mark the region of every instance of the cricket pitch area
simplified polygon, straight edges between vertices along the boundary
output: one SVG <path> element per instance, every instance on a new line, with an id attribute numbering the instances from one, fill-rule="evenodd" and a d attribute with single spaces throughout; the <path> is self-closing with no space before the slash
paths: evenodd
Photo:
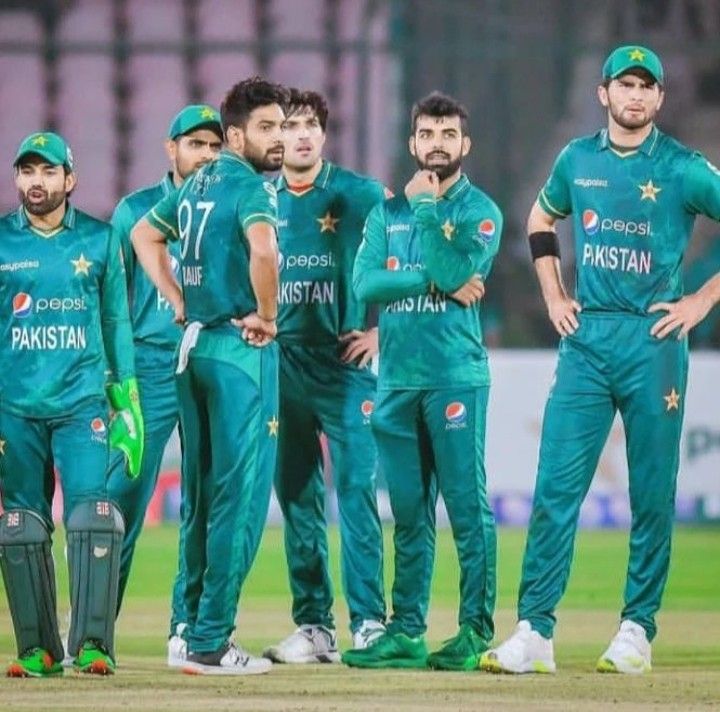
<path id="1" fill-rule="evenodd" d="M 176 560 L 177 530 L 172 525 L 146 529 L 139 542 L 133 572 L 116 634 L 117 675 L 107 678 L 86 678 L 67 671 L 64 677 L 47 680 L 0 679 L 0 699 L 4 712 L 16 710 L 75 712 L 79 710 L 188 712 L 238 710 L 368 712 L 372 711 L 479 710 L 705 710 L 720 709 L 720 528 L 678 528 L 675 535 L 672 566 L 653 650 L 653 672 L 643 677 L 595 674 L 593 666 L 617 628 L 627 556 L 627 533 L 612 531 L 580 532 L 568 590 L 559 611 L 554 650 L 559 672 L 553 676 L 496 676 L 481 672 L 455 673 L 424 671 L 362 671 L 338 665 L 277 666 L 266 676 L 189 677 L 165 666 L 169 596 Z M 255 566 L 244 588 L 238 618 L 237 639 L 254 654 L 293 631 L 281 529 L 267 529 Z M 428 636 L 430 649 L 456 632 L 458 566 L 450 531 L 439 531 Z M 496 620 L 497 640 L 508 636 L 515 623 L 515 607 L 525 531 L 500 528 L 498 535 L 498 596 Z M 4 663 L 14 655 L 12 627 L 3 590 L 0 600 L 0 660 Z M 61 620 L 67 608 L 67 579 L 62 552 L 62 537 L 58 533 L 55 544 Z M 340 646 L 349 646 L 346 608 L 337 583 L 335 604 Z M 337 531 L 331 530 L 330 545 L 334 580 L 339 583 Z M 386 590 L 391 583 L 391 531 L 386 529 Z"/>

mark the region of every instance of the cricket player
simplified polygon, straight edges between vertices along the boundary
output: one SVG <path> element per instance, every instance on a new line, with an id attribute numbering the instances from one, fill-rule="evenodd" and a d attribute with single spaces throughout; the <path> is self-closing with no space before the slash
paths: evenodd
<path id="1" fill-rule="evenodd" d="M 481 666 L 486 670 L 519 673 L 556 671 L 552 641 L 556 607 L 567 585 L 580 506 L 589 487 L 616 412 L 620 411 L 626 434 L 632 519 L 628 570 L 619 630 L 597 662 L 599 672 L 642 673 L 651 670 L 651 642 L 657 633 L 655 620 L 668 574 L 680 440 L 688 367 L 687 334 L 720 299 L 720 275 L 713 276 L 694 294 L 683 295 L 681 265 L 697 213 L 720 221 L 720 172 L 703 157 L 660 131 L 654 121 L 664 99 L 664 71 L 658 55 L 643 46 L 625 46 L 615 49 L 604 63 L 598 96 L 608 115 L 607 129 L 569 143 L 560 153 L 528 219 L 530 247 L 550 319 L 561 337 L 555 380 L 546 403 L 534 500 L 520 586 L 517 629 L 509 639 L 482 657 Z M 573 214 L 577 287 L 573 298 L 561 280 L 555 222 Z"/>
<path id="2" fill-rule="evenodd" d="M 429 666 L 441 670 L 474 670 L 493 637 L 496 543 L 494 519 L 487 500 L 484 461 L 485 422 L 490 378 L 481 329 L 479 303 L 500 239 L 503 218 L 496 204 L 461 172 L 461 165 L 471 146 L 465 108 L 452 98 L 435 91 L 413 106 L 409 147 L 420 169 L 405 187 L 405 194 L 387 201 L 371 210 L 352 276 L 356 292 L 363 300 L 380 304 L 380 367 L 377 399 L 371 422 L 395 520 L 395 576 L 392 593 L 393 613 L 386 633 L 365 650 L 346 650 L 341 659 L 350 666 L 370 668 L 409 668 Z M 424 637 L 434 554 L 436 491 L 444 496 L 461 565 L 459 632 L 429 656 Z"/>
<path id="3" fill-rule="evenodd" d="M 328 567 L 328 548 L 324 510 L 325 492 L 320 434 L 327 434 L 338 503 L 343 587 L 348 602 L 354 647 L 364 647 L 384 632 L 383 545 L 375 492 L 375 447 L 368 419 L 375 400 L 376 380 L 369 363 L 377 351 L 377 328 L 369 328 L 366 307 L 352 292 L 352 267 L 369 210 L 386 197 L 383 185 L 374 180 L 339 167 L 322 158 L 328 115 L 325 99 L 317 92 L 292 90 L 283 132 L 285 147 L 282 174 L 277 183 L 279 228 L 278 236 L 281 259 L 278 332 L 280 351 L 280 416 L 283 426 L 278 438 L 278 466 L 274 485 L 285 519 L 285 549 L 293 598 L 292 615 L 298 630 L 263 653 L 273 661 L 289 663 L 340 662 L 332 610 L 333 592 Z"/>
<path id="4" fill-rule="evenodd" d="M 180 327 L 174 321 L 174 311 L 137 262 L 130 240 L 130 233 L 133 227 L 157 202 L 181 186 L 184 180 L 201 166 L 217 157 L 222 144 L 222 130 L 219 111 L 207 105 L 185 106 L 172 120 L 165 142 L 165 148 L 171 167 L 160 182 L 136 191 L 121 199 L 113 213 L 112 224 L 119 236 L 124 256 L 135 348 L 136 375 L 142 400 L 145 429 L 144 454 L 140 476 L 130 480 L 124 472 L 126 464 L 119 451 L 111 460 L 107 494 L 119 507 L 125 519 L 125 536 L 122 549 L 118 603 L 119 612 L 127 582 L 137 539 L 141 531 L 147 507 L 155 489 L 165 447 L 177 423 L 178 410 L 174 378 L 174 353 L 182 333 Z M 171 610 L 171 634 L 168 645 L 168 664 L 177 665 L 184 661 L 185 640 L 176 632 L 185 622 L 182 600 L 182 583 L 184 578 L 179 570 Z M 169 259 L 176 275 L 180 270 L 180 245 L 176 241 L 168 243 Z"/>
<path id="5" fill-rule="evenodd" d="M 250 674 L 267 672 L 273 664 L 267 659 L 250 656 L 232 641 L 239 592 L 254 554 L 259 534 L 252 541 L 247 531 L 261 531 L 267 511 L 279 423 L 277 416 L 277 324 L 278 257 L 276 241 L 276 188 L 257 172 L 281 168 L 283 153 L 281 131 L 286 90 L 256 77 L 236 84 L 222 101 L 221 114 L 226 146 L 217 160 L 200 168 L 177 192 L 166 196 L 133 230 L 132 239 L 139 261 L 165 298 L 174 306 L 177 322 L 187 323 L 177 356 L 177 385 L 183 455 L 182 476 L 184 555 L 187 659 L 183 670 L 195 674 Z M 165 249 L 167 240 L 180 242 L 182 290 L 176 281 Z M 260 481 L 264 502 L 256 495 Z"/>
<path id="6" fill-rule="evenodd" d="M 8 307 L 2 322 L 2 371 L 0 375 L 0 482 L 4 512 L 0 518 L 0 562 L 16 638 L 18 657 L 6 670 L 10 677 L 48 677 L 62 674 L 63 647 L 58 632 L 54 565 L 51 550 L 53 524 L 51 506 L 57 468 L 63 488 L 72 610 L 67 649 L 76 671 L 95 674 L 114 673 L 114 628 L 123 527 L 122 513 L 108 500 L 106 481 L 110 443 L 118 446 L 129 459 L 128 475 L 138 476 L 142 456 L 143 426 L 134 371 L 134 354 L 119 239 L 110 226 L 74 208 L 68 200 L 76 184 L 72 153 L 63 138 L 51 132 L 33 133 L 21 143 L 15 159 L 15 179 L 21 206 L 0 219 L 0 300 Z M 117 416 L 110 425 L 108 399 Z M 106 397 L 106 366 L 111 380 Z"/>

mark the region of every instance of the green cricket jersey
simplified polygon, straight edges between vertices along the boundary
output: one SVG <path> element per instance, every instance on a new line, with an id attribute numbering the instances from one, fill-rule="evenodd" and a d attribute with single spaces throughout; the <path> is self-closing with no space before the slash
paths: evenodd
<path id="1" fill-rule="evenodd" d="M 289 188 L 284 177 L 278 178 L 278 239 L 281 256 L 280 267 L 278 341 L 311 344 L 336 344 L 340 334 L 356 329 L 366 329 L 366 305 L 356 297 L 352 288 L 351 274 L 356 253 L 362 238 L 363 225 L 371 208 L 385 198 L 385 189 L 381 183 L 324 161 L 321 170 L 312 185 L 299 190 Z"/>
<path id="2" fill-rule="evenodd" d="M 168 240 L 180 240 L 182 282 L 186 317 L 189 322 L 198 321 L 211 326 L 223 323 L 256 310 L 256 302 L 249 275 L 249 246 L 244 232 L 257 221 L 277 225 L 277 203 L 275 186 L 256 171 L 245 159 L 223 149 L 217 160 L 203 166 L 176 191 L 163 198 L 146 216 L 150 223 L 164 234 Z"/>
<path id="3" fill-rule="evenodd" d="M 2 408 L 25 417 L 49 418 L 70 414 L 87 398 L 105 398 L 106 366 L 111 370 L 110 380 L 121 381 L 134 375 L 134 353 L 127 301 L 126 285 L 118 238 L 110 226 L 68 205 L 62 224 L 50 237 L 33 229 L 22 207 L 0 218 L 0 301 L 7 305 L 1 349 L 3 367 L 0 371 L 0 400 Z"/>
<path id="4" fill-rule="evenodd" d="M 482 339 L 479 303 L 466 309 L 447 296 L 466 283 L 474 273 L 487 278 L 499 246 L 502 227 L 502 216 L 496 204 L 463 174 L 438 201 L 428 194 L 418 195 L 409 203 L 404 195 L 395 197 L 373 208 L 366 222 L 363 239 L 354 265 L 353 282 L 358 297 L 368 302 L 377 302 L 383 305 L 380 315 L 380 352 L 379 389 L 435 389 L 484 386 L 490 383 L 487 356 Z"/>
<path id="5" fill-rule="evenodd" d="M 169 303 L 156 288 L 137 261 L 130 239 L 130 233 L 135 224 L 159 201 L 176 190 L 171 174 L 167 173 L 159 183 L 136 191 L 125 197 L 119 202 L 113 214 L 111 222 L 119 237 L 123 252 L 128 286 L 130 312 L 136 349 L 148 346 L 167 351 L 173 353 L 181 334 L 181 329 L 174 322 L 174 311 Z M 169 256 L 178 280 L 180 280 L 180 246 L 178 242 L 170 242 L 168 246 Z"/>
<path id="6" fill-rule="evenodd" d="M 576 259 L 576 297 L 585 311 L 614 311 L 644 314 L 650 304 L 660 301 L 677 301 L 683 294 L 681 265 L 696 215 L 701 214 L 720 221 L 720 172 L 700 154 L 689 149 L 655 128 L 636 151 L 621 154 L 610 144 L 607 130 L 573 141 L 559 154 L 551 174 L 538 199 L 543 210 L 555 218 L 563 218 L 572 213 Z"/>

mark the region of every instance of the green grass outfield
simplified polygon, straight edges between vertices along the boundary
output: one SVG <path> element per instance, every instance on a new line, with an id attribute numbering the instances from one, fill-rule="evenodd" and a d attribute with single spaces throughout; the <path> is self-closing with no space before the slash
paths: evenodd
<path id="1" fill-rule="evenodd" d="M 226 678 L 185 676 L 164 666 L 169 591 L 176 563 L 176 529 L 169 527 L 146 529 L 140 543 L 124 610 L 118 625 L 117 650 L 120 667 L 114 678 L 81 678 L 70 673 L 57 680 L 0 680 L 0 701 L 3 711 L 152 710 L 194 711 L 251 710 L 364 710 L 531 710 L 680 710 L 720 708 L 720 529 L 678 529 L 675 537 L 672 567 L 654 651 L 654 673 L 643 677 L 602 676 L 593 672 L 595 661 L 616 629 L 627 556 L 626 532 L 584 532 L 579 536 L 572 577 L 560 612 L 555 642 L 559 673 L 555 676 L 495 676 L 479 672 L 468 673 L 357 671 L 339 665 L 276 666 L 268 676 Z M 237 638 L 254 653 L 292 631 L 281 530 L 267 530 L 258 559 L 244 589 Z M 455 632 L 457 600 L 457 562 L 449 530 L 440 532 L 428 638 L 432 646 Z M 507 636 L 514 624 L 514 610 L 524 538 L 523 531 L 502 529 L 499 533 L 499 565 L 497 629 L 500 638 Z M 15 651 L 4 593 L 0 602 L 0 660 L 9 659 Z M 343 600 L 338 592 L 337 613 L 341 644 L 348 645 L 347 617 Z M 67 607 L 67 576 L 60 570 L 61 611 Z M 330 537 L 335 581 L 338 577 L 337 534 Z M 58 545 L 55 559 L 64 561 Z M 391 551 L 389 531 L 386 550 Z"/>

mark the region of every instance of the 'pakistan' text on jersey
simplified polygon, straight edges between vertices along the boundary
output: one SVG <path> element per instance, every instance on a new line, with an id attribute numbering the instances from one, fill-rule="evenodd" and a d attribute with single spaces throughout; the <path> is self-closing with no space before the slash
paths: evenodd
<path id="1" fill-rule="evenodd" d="M 106 365 L 112 370 L 110 380 L 120 381 L 134 375 L 134 354 L 127 302 L 125 277 L 121 258 L 119 241 L 110 226 L 68 205 L 62 226 L 50 237 L 33 230 L 22 207 L 0 218 L 0 302 L 3 306 L 0 383 L 0 398 L 3 409 L 25 417 L 49 418 L 70 414 L 86 400 L 105 397 Z"/>
<path id="2" fill-rule="evenodd" d="M 376 181 L 324 161 L 321 170 L 312 185 L 299 190 L 291 189 L 282 175 L 277 181 L 278 199 L 278 237 L 280 252 L 280 266 L 278 340 L 312 344 L 337 343 L 339 334 L 366 328 L 366 305 L 355 297 L 351 281 L 353 262 L 362 237 L 363 225 L 371 208 L 385 198 L 384 186 Z"/>
<path id="3" fill-rule="evenodd" d="M 660 301 L 677 301 L 683 294 L 682 261 L 697 213 L 720 221 L 720 172 L 701 155 L 692 151 L 655 128 L 635 152 L 621 153 L 612 148 L 606 128 L 594 135 L 572 141 L 559 155 L 548 180 L 538 197 L 539 205 L 550 215 L 561 219 L 573 213 L 577 279 L 576 297 L 585 311 L 615 311 L 645 314 L 651 304 Z"/>
<path id="4" fill-rule="evenodd" d="M 366 222 L 364 237 L 354 267 L 353 282 L 358 294 L 369 302 L 381 302 L 379 389 L 439 389 L 489 385 L 487 356 L 482 339 L 479 303 L 466 309 L 447 295 L 465 284 L 474 273 L 486 280 L 499 246 L 503 217 L 494 202 L 463 175 L 437 201 L 428 195 L 417 196 L 409 203 L 404 196 L 397 196 L 373 208 Z"/>
<path id="5" fill-rule="evenodd" d="M 266 180 L 243 158 L 224 149 L 217 160 L 203 166 L 184 183 L 179 190 L 165 197 L 146 216 L 149 222 L 164 234 L 167 239 L 180 241 L 182 287 L 185 304 L 185 314 L 188 321 L 198 321 L 206 325 L 217 325 L 245 315 L 256 310 L 256 302 L 249 275 L 249 247 L 245 232 L 255 222 L 266 222 L 275 227 L 277 223 L 276 191 L 274 185 Z"/>
<path id="6" fill-rule="evenodd" d="M 129 304 L 134 338 L 136 347 L 150 346 L 173 352 L 182 332 L 174 320 L 174 311 L 169 303 L 157 289 L 137 261 L 130 239 L 130 234 L 135 224 L 155 205 L 163 198 L 176 190 L 171 174 L 167 174 L 159 183 L 136 191 L 123 198 L 118 204 L 113 214 L 111 222 L 120 239 L 125 264 L 129 297 Z M 180 281 L 180 245 L 176 242 L 168 242 L 169 257 L 178 281 Z"/>

